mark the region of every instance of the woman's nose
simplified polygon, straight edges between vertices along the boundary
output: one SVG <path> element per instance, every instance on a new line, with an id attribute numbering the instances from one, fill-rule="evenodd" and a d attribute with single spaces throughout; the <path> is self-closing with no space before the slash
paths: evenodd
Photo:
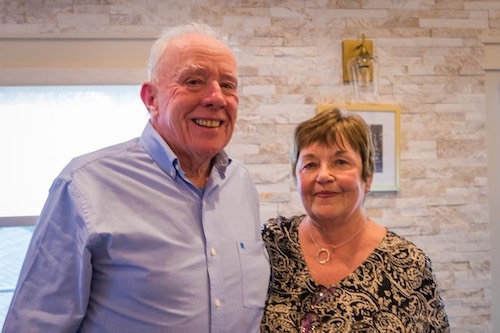
<path id="1" fill-rule="evenodd" d="M 318 172 L 317 179 L 316 179 L 318 183 L 322 183 L 331 182 L 336 180 L 334 175 L 331 169 L 327 167 L 323 166 L 319 168 Z"/>

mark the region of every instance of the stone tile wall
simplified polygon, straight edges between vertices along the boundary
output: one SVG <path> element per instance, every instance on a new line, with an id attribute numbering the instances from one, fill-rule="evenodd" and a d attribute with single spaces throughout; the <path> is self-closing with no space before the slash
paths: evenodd
<path id="1" fill-rule="evenodd" d="M 363 32 L 372 41 L 381 66 L 380 99 L 371 102 L 397 104 L 401 107 L 400 191 L 396 193 L 372 193 L 366 204 L 370 216 L 416 243 L 429 254 L 442 289 L 454 333 L 491 332 L 491 301 L 490 242 L 487 200 L 487 158 L 484 104 L 485 100 L 482 38 L 500 36 L 500 1 L 426 0 L 216 0 L 207 1 L 185 0 L 38 0 L 24 1 L 0 0 L 0 36 L 23 35 L 106 34 L 157 35 L 163 26 L 202 21 L 222 29 L 238 48 L 242 83 L 239 123 L 229 150 L 233 156 L 246 163 L 258 187 L 262 201 L 262 220 L 277 214 L 290 215 L 302 211 L 289 167 L 289 142 L 295 124 L 314 115 L 318 103 L 338 103 L 353 102 L 348 87 L 343 85 L 341 67 L 341 39 L 358 39 Z"/>

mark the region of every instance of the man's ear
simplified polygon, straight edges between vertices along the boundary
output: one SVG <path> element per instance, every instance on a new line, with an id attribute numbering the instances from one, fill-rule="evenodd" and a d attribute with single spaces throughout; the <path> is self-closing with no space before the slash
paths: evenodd
<path id="1" fill-rule="evenodd" d="M 154 117 L 158 115 L 157 103 L 156 96 L 156 89 L 155 85 L 150 82 L 144 82 L 142 85 L 140 93 L 141 98 L 149 113 L 151 117 Z"/>

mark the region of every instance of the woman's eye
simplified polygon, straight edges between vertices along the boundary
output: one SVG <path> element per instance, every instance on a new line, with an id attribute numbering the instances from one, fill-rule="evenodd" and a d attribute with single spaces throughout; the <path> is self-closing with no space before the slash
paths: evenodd
<path id="1" fill-rule="evenodd" d="M 315 167 L 315 163 L 307 163 L 303 165 L 302 169 L 306 170 L 311 169 Z"/>
<path id="2" fill-rule="evenodd" d="M 336 160 L 334 164 L 339 167 L 345 167 L 350 165 L 349 161 L 341 159 L 337 160 Z"/>

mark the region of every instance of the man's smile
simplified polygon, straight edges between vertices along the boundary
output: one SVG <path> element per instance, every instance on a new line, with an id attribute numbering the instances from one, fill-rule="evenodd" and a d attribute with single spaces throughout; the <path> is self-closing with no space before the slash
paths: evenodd
<path id="1" fill-rule="evenodd" d="M 211 120 L 197 119 L 192 120 L 198 125 L 206 127 L 219 127 L 222 123 L 222 121 L 216 120 Z"/>

